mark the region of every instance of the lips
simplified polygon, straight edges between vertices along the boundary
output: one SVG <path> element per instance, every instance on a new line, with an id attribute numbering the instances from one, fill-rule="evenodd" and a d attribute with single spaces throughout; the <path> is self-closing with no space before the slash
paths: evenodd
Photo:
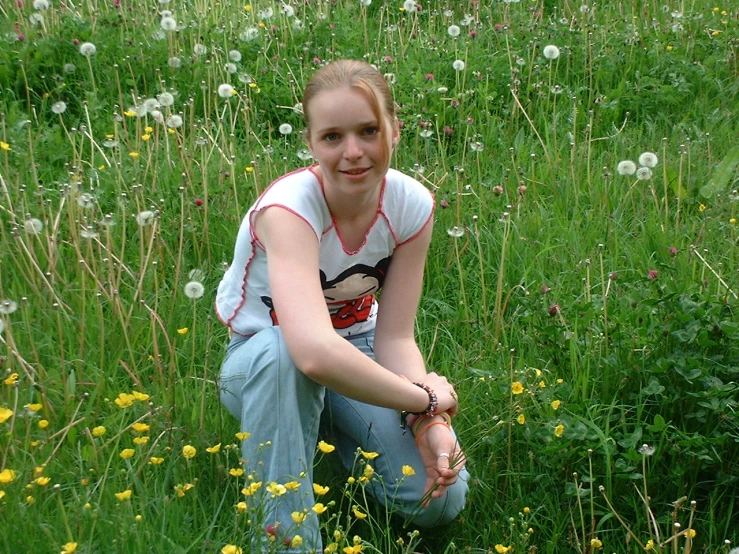
<path id="1" fill-rule="evenodd" d="M 353 168 L 355 169 L 341 170 L 341 173 L 354 176 L 360 175 L 364 173 L 370 169 L 368 168 Z"/>

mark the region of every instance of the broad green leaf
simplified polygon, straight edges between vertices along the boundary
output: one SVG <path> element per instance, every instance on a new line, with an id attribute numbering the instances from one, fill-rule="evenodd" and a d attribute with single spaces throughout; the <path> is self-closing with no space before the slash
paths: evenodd
<path id="1" fill-rule="evenodd" d="M 739 146 L 734 146 L 727 154 L 722 161 L 718 163 L 714 169 L 712 177 L 707 184 L 700 189 L 700 195 L 704 198 L 709 199 L 726 188 L 739 162 Z"/>

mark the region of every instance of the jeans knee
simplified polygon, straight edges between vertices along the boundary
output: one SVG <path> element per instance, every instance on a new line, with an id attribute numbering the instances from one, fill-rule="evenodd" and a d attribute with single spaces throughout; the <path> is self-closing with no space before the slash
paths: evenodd
<path id="1" fill-rule="evenodd" d="M 439 525 L 444 525 L 449 523 L 455 519 L 464 508 L 469 489 L 468 482 L 469 476 L 466 470 L 463 469 L 460 473 L 459 478 L 456 483 L 448 488 L 444 496 L 432 500 L 427 508 L 416 508 L 412 513 L 411 522 L 415 525 L 422 528 L 427 528 Z"/>

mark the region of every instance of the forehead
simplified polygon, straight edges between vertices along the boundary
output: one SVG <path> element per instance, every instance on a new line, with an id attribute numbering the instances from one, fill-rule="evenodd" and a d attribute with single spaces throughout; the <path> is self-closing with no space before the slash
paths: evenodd
<path id="1" fill-rule="evenodd" d="M 311 126 L 315 131 L 338 127 L 351 127 L 369 124 L 377 124 L 377 119 L 369 99 L 365 93 L 359 89 L 347 86 L 338 88 L 323 90 L 315 95 L 307 108 Z"/>

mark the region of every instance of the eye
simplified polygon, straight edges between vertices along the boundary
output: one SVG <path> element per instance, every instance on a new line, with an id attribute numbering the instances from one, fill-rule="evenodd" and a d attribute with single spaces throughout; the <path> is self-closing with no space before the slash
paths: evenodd
<path id="1" fill-rule="evenodd" d="M 365 128 L 363 132 L 365 136 L 373 136 L 378 134 L 379 132 L 379 128 L 372 126 L 373 127 L 369 127 Z"/>
<path id="2" fill-rule="evenodd" d="M 338 140 L 339 138 L 339 134 L 334 132 L 330 132 L 332 133 L 328 133 L 324 136 L 324 140 L 328 142 L 332 142 Z"/>

